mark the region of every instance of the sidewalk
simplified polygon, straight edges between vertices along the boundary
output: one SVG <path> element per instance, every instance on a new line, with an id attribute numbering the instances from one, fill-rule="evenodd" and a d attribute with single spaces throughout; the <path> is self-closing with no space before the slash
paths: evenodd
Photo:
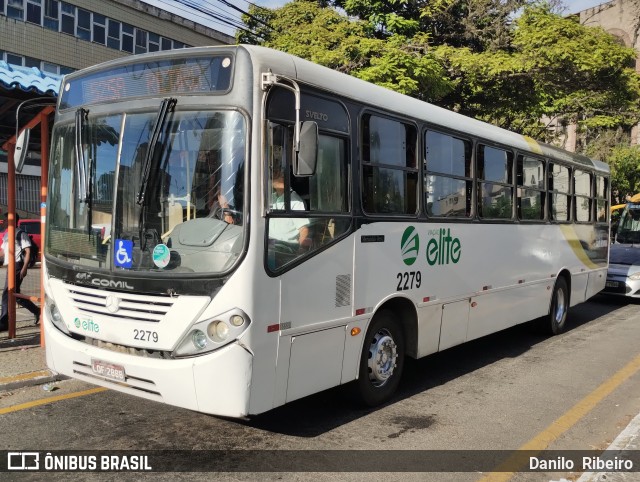
<path id="1" fill-rule="evenodd" d="M 60 375 L 53 374 L 46 366 L 44 348 L 40 346 L 40 326 L 34 325 L 34 318 L 32 314 L 22 307 L 16 306 L 16 338 L 8 340 L 8 331 L 0 332 L 0 392 L 47 383 L 65 378 Z M 30 270 L 22 285 L 22 293 L 32 296 L 40 296 L 39 282 L 40 278 L 40 269 L 38 264 Z M 0 290 L 4 289 L 6 274 L 6 267 L 0 267 Z"/>

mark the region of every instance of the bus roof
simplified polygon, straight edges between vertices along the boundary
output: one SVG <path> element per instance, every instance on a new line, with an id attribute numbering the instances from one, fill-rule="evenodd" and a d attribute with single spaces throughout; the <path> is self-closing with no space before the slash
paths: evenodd
<path id="1" fill-rule="evenodd" d="M 256 72 L 269 71 L 286 76 L 301 82 L 360 102 L 372 108 L 396 113 L 447 129 L 487 140 L 499 144 L 516 148 L 521 151 L 548 157 L 577 166 L 584 166 L 605 173 L 609 173 L 609 166 L 605 163 L 540 142 L 533 139 L 413 98 L 370 83 L 280 51 L 253 45 L 197 47 L 192 48 L 143 54 L 110 61 L 65 76 L 62 89 L 67 81 L 91 73 L 150 58 L 157 59 L 201 55 L 218 51 L 235 51 L 240 56 L 242 51 L 249 53 Z"/>

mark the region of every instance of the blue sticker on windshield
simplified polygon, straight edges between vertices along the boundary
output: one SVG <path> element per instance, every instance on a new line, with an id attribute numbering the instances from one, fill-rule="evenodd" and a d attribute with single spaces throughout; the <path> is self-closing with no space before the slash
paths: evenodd
<path id="1" fill-rule="evenodd" d="M 132 268 L 132 258 L 133 242 L 129 240 L 116 239 L 115 245 L 114 260 L 114 265 L 117 267 L 128 268 Z"/>

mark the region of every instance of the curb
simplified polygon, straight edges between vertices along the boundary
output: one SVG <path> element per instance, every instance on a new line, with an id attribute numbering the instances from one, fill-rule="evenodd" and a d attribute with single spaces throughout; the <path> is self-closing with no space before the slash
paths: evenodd
<path id="1" fill-rule="evenodd" d="M 0 378 L 0 393 L 3 392 L 27 387 L 36 386 L 68 379 L 69 377 L 60 374 L 56 374 L 48 370 L 43 370 L 4 378 Z"/>

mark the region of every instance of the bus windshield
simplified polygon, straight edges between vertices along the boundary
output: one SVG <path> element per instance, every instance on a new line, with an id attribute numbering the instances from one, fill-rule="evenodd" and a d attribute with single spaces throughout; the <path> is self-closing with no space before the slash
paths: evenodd
<path id="1" fill-rule="evenodd" d="M 111 271 L 150 271 L 160 273 L 220 273 L 229 270 L 241 253 L 244 236 L 244 164 L 246 144 L 246 121 L 237 111 L 175 111 L 160 116 L 160 111 L 142 112 L 96 116 L 87 115 L 79 122 L 57 125 L 52 135 L 47 242 L 46 253 L 64 262 Z M 150 142 L 154 146 L 148 154 Z"/>
<path id="2" fill-rule="evenodd" d="M 630 244 L 640 243 L 640 203 L 629 203 L 624 210 L 621 216 L 618 227 L 616 239 L 617 243 Z"/>

